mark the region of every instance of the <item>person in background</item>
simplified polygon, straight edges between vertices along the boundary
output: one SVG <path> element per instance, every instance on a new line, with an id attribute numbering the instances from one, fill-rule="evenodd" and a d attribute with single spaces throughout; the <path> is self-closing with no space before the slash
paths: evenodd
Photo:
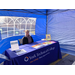
<path id="1" fill-rule="evenodd" d="M 34 42 L 33 39 L 29 34 L 29 30 L 26 30 L 25 32 L 25 36 L 22 38 L 22 42 L 23 46 L 24 44 L 33 43 Z"/>

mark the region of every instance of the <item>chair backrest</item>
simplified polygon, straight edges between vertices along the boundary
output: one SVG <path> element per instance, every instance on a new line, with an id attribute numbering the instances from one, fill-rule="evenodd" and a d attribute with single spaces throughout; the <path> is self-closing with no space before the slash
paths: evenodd
<path id="1" fill-rule="evenodd" d="M 20 44 L 18 45 L 22 45 L 23 40 L 22 39 L 18 39 Z"/>

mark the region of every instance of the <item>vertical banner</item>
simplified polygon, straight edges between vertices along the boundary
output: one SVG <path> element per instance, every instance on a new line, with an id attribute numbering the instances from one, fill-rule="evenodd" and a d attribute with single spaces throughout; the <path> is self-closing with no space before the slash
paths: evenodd
<path id="1" fill-rule="evenodd" d="M 1 35 L 1 30 L 0 33 L 0 42 L 2 40 Z"/>

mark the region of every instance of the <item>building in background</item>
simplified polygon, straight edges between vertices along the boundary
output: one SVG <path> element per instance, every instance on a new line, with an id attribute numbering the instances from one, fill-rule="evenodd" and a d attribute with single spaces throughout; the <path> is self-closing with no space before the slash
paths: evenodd
<path id="1" fill-rule="evenodd" d="M 10 17 L 8 16 L 4 17 L 6 16 L 1 16 L 0 19 L 0 29 L 2 37 L 3 40 L 4 38 L 18 35 L 25 35 L 25 30 L 29 30 L 30 31 L 30 35 L 35 35 L 35 28 L 36 22 L 36 18 L 22 17 Z"/>

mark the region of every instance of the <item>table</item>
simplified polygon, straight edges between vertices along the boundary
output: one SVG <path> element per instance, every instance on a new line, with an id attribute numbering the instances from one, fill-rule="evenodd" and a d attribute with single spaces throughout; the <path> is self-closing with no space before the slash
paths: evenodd
<path id="1" fill-rule="evenodd" d="M 58 41 L 54 41 L 57 43 L 50 44 L 36 49 L 31 46 L 41 43 L 46 42 L 46 40 L 43 41 L 42 40 L 29 44 L 19 46 L 20 49 L 23 49 L 27 51 L 27 52 L 21 55 L 17 55 L 16 53 L 11 51 L 11 48 L 6 50 L 5 53 L 5 55 L 11 60 L 9 61 L 6 60 L 4 63 L 6 65 L 46 65 L 51 63 L 57 60 L 57 59 L 61 59 L 62 58 L 60 49 L 59 42 Z"/>

